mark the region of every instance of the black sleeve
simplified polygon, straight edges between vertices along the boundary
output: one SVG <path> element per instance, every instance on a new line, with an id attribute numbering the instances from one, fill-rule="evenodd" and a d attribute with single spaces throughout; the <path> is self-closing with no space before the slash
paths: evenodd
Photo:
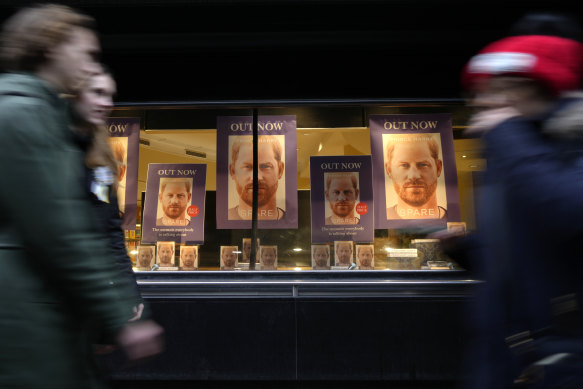
<path id="1" fill-rule="evenodd" d="M 121 226 L 122 220 L 119 213 L 117 198 L 114 193 L 110 198 L 110 203 L 106 204 L 108 209 L 108 215 L 107 228 L 108 238 L 110 242 L 111 248 L 114 254 L 115 260 L 122 274 L 130 279 L 135 298 L 138 303 L 142 303 L 143 302 L 136 280 L 135 274 L 132 268 L 132 264 L 131 260 L 127 254 L 125 243 L 125 237 Z"/>
<path id="2" fill-rule="evenodd" d="M 479 270 L 482 266 L 479 262 L 481 257 L 481 251 L 482 247 L 479 240 L 478 235 L 472 233 L 465 236 L 451 239 L 447 241 L 447 243 L 442 242 L 442 247 L 445 254 L 465 269 L 474 275 L 479 274 Z"/>
<path id="3" fill-rule="evenodd" d="M 100 200 L 91 191 L 91 183 L 93 179 L 93 173 L 90 169 L 86 168 L 86 188 L 90 195 L 99 225 L 102 232 L 106 235 L 110 251 L 114 258 L 116 266 L 120 277 L 125 278 L 130 294 L 129 298 L 138 304 L 143 303 L 132 267 L 131 260 L 127 254 L 125 243 L 125 237 L 121 225 L 122 220 L 119 213 L 116 193 L 111 185 L 109 189 L 109 203 Z"/>

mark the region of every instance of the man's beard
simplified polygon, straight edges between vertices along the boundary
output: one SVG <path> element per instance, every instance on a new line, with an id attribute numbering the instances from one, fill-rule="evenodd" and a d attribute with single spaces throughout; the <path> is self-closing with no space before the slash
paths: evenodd
<path id="1" fill-rule="evenodd" d="M 350 201 L 337 201 L 332 203 L 331 202 L 331 207 L 334 214 L 339 217 L 344 218 L 350 215 L 352 212 L 354 208 L 354 202 Z"/>
<path id="2" fill-rule="evenodd" d="M 176 219 L 180 217 L 183 213 L 185 210 L 185 206 L 184 208 L 180 206 L 168 206 L 164 207 L 164 212 L 166 216 L 172 219 Z"/>
<path id="3" fill-rule="evenodd" d="M 351 260 L 350 255 L 351 254 L 342 254 L 342 253 L 338 255 L 338 257 L 339 261 L 343 263 Z"/>
<path id="4" fill-rule="evenodd" d="M 394 185 L 395 190 L 401 199 L 407 204 L 411 206 L 418 207 L 426 204 L 436 191 L 437 185 L 437 181 L 435 181 L 431 184 L 427 184 L 422 180 L 413 180 L 405 182 L 401 187 L 396 182 Z M 414 185 L 417 188 L 409 188 Z"/>
<path id="5" fill-rule="evenodd" d="M 272 186 L 268 186 L 260 181 L 258 187 L 258 206 L 263 206 L 267 204 L 275 194 L 277 190 L 278 186 L 277 182 Z M 253 202 L 253 198 L 252 191 L 253 187 L 252 183 L 244 186 L 246 187 L 241 187 L 236 181 L 236 188 L 238 193 L 240 197 L 247 205 L 252 206 Z"/>

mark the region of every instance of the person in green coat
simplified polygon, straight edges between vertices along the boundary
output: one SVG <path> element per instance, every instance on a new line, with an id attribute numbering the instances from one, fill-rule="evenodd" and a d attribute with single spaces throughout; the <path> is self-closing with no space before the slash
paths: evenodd
<path id="1" fill-rule="evenodd" d="M 95 339 L 119 344 L 131 360 L 154 355 L 161 350 L 162 329 L 152 321 L 126 322 L 131 317 L 133 303 L 127 282 L 121 277 L 108 251 L 105 237 L 99 233 L 84 182 L 83 153 L 76 143 L 70 127 L 67 103 L 59 95 L 73 93 L 87 76 L 99 70 L 95 59 L 100 47 L 92 26 L 92 19 L 67 7 L 54 5 L 41 5 L 19 11 L 3 25 L 0 59 L 7 74 L 0 75 L 0 291 L 0 388 L 91 388 L 100 386 L 91 367 L 91 342 Z"/>

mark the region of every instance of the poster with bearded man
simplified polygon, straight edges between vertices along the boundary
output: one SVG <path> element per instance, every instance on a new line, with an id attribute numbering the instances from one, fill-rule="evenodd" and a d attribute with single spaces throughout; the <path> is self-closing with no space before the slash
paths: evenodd
<path id="1" fill-rule="evenodd" d="M 257 216 L 259 228 L 297 228 L 298 223 L 297 210 L 297 182 L 296 125 L 295 116 L 258 116 L 258 209 Z M 217 228 L 224 229 L 251 229 L 253 194 L 253 166 L 252 117 L 237 116 L 233 117 L 217 117 L 217 197 L 216 206 Z"/>
<path id="2" fill-rule="evenodd" d="M 179 243 L 204 243 L 204 217 L 206 174 L 206 164 L 149 164 L 146 186 L 146 193 L 143 217 L 142 236 L 142 242 L 152 243 L 158 241 L 173 241 Z"/>
<path id="3" fill-rule="evenodd" d="M 310 162 L 312 243 L 325 243 L 337 240 L 350 240 L 362 242 L 372 242 L 374 238 L 374 224 L 372 170 L 371 156 L 310 156 Z"/>
<path id="4" fill-rule="evenodd" d="M 118 207 L 122 216 L 122 223 L 121 228 L 125 230 L 136 230 L 136 225 L 138 184 L 139 148 L 140 118 L 108 118 L 106 123 L 109 135 L 108 141 L 118 168 L 115 174 L 114 186 L 116 190 Z M 110 202 L 108 198 L 103 198 L 96 193 L 97 197 L 106 202 Z M 94 186 L 91 190 L 95 193 Z"/>
<path id="5" fill-rule="evenodd" d="M 448 221 L 460 221 L 460 213 L 451 119 L 449 114 L 421 114 L 417 115 L 370 115 L 371 146 L 373 158 L 373 171 L 375 191 L 375 229 L 437 226 L 445 226 Z"/>

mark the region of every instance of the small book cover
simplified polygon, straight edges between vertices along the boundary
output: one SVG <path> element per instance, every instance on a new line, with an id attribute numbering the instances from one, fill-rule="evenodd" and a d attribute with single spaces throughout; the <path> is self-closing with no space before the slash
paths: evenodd
<path id="1" fill-rule="evenodd" d="M 277 270 L 278 261 L 277 250 L 277 245 L 261 245 L 260 248 L 260 256 L 261 270 Z"/>

